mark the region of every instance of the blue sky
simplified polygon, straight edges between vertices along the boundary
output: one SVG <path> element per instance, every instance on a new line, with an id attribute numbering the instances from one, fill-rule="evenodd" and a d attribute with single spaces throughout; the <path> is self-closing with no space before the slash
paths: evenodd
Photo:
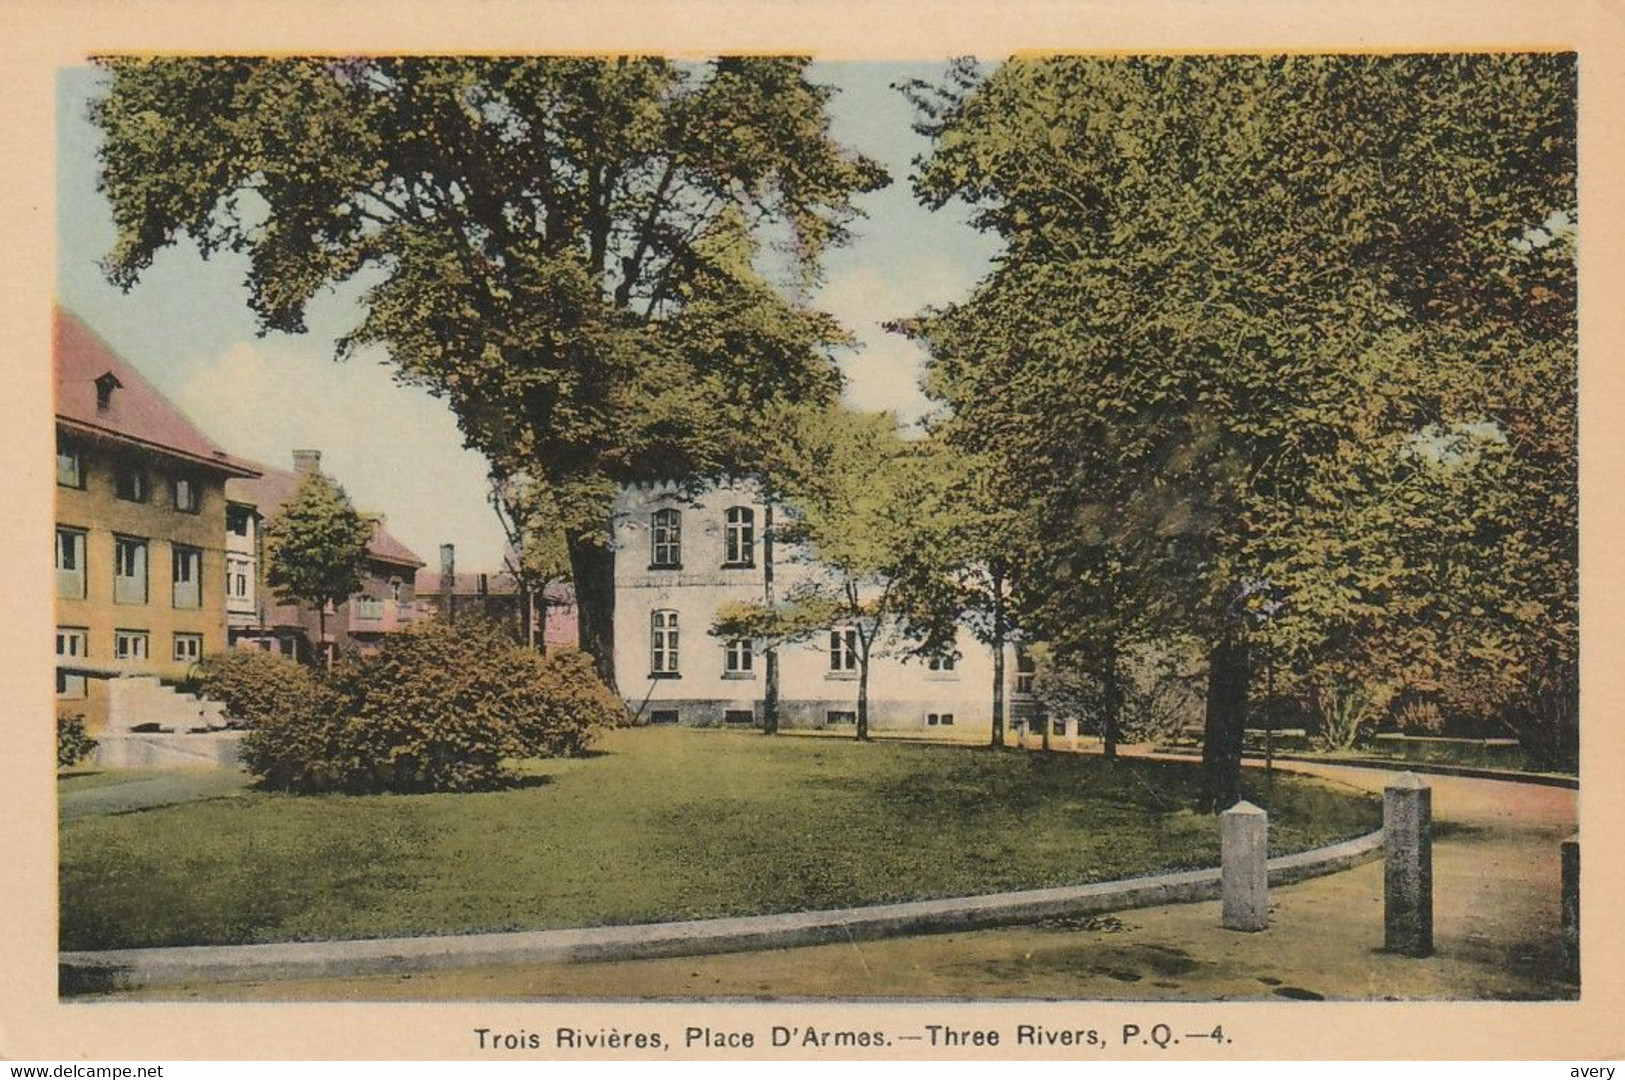
<path id="1" fill-rule="evenodd" d="M 359 314 L 348 289 L 321 297 L 311 308 L 306 335 L 258 335 L 245 301 L 246 262 L 230 255 L 204 262 L 186 245 L 166 249 L 127 295 L 107 283 L 97 266 L 115 235 L 107 203 L 96 190 L 97 130 L 86 120 L 86 105 L 99 91 L 100 75 L 89 68 L 64 69 L 59 80 L 59 299 L 151 379 L 217 442 L 236 454 L 287 468 L 293 447 L 321 449 L 325 468 L 342 482 L 360 509 L 386 514 L 390 531 L 432 564 L 440 542 L 456 543 L 461 568 L 496 568 L 504 539 L 484 496 L 485 465 L 481 456 L 464 449 L 449 410 L 425 392 L 396 385 L 382 356 L 333 362 L 333 341 L 353 326 Z M 915 202 L 908 183 L 911 161 L 927 144 L 910 130 L 911 109 L 890 84 L 911 77 L 935 78 L 942 63 L 841 62 L 816 64 L 814 77 L 839 89 L 831 108 L 836 139 L 884 163 L 895 180 L 889 188 L 863 197 L 854 242 L 825 258 L 825 283 L 813 300 L 839 318 L 858 338 L 859 346 L 843 359 L 849 403 L 858 408 L 895 410 L 906 420 L 915 420 L 928 407 L 916 384 L 923 355 L 916 346 L 879 328 L 882 321 L 964 297 L 987 269 L 996 244 L 968 227 L 962 207 L 929 212 Z"/>

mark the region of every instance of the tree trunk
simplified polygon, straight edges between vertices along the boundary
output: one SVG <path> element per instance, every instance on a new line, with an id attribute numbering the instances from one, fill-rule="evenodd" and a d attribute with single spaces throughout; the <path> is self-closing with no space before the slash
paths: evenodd
<path id="1" fill-rule="evenodd" d="M 527 631 L 533 636 L 536 650 L 545 655 L 547 651 L 547 628 L 546 623 L 549 607 L 546 597 L 545 584 L 530 597 L 531 609 L 528 615 Z"/>
<path id="2" fill-rule="evenodd" d="M 994 663 L 991 744 L 992 748 L 1002 748 L 1004 741 L 1005 711 L 1005 644 L 1006 634 L 1002 575 L 995 574 L 992 579 L 993 593 L 993 659 Z"/>
<path id="3" fill-rule="evenodd" d="M 592 658 L 599 676 L 612 691 L 618 693 L 614 667 L 614 552 L 606 545 L 580 533 L 567 536 L 567 545 L 575 588 L 580 645 Z"/>
<path id="4" fill-rule="evenodd" d="M 1203 777 L 1202 810 L 1213 813 L 1223 812 L 1240 800 L 1240 781 L 1243 733 L 1245 729 L 1248 686 L 1248 658 L 1245 639 L 1226 632 L 1211 652 L 1203 746 Z"/>
<path id="5" fill-rule="evenodd" d="M 866 650 L 860 658 L 856 724 L 856 739 L 860 741 L 869 741 L 868 718 L 868 690 L 869 658 Z"/>
<path id="6" fill-rule="evenodd" d="M 332 665 L 332 655 L 327 642 L 325 627 L 326 611 L 326 601 L 321 601 L 317 604 L 319 625 L 318 646 L 325 670 L 331 671 Z"/>
<path id="7" fill-rule="evenodd" d="M 766 735 L 778 734 L 779 681 L 777 643 L 770 643 L 764 651 L 765 675 L 763 711 L 763 730 Z M 768 611 L 774 610 L 776 601 L 774 575 L 774 503 L 770 497 L 764 500 L 763 536 L 764 602 Z"/>
<path id="8" fill-rule="evenodd" d="M 1119 680 L 1119 659 L 1115 641 L 1108 643 L 1104 658 L 1103 685 L 1103 722 L 1102 726 L 1103 754 L 1106 759 L 1116 759 L 1118 746 L 1120 726 L 1121 698 Z"/>

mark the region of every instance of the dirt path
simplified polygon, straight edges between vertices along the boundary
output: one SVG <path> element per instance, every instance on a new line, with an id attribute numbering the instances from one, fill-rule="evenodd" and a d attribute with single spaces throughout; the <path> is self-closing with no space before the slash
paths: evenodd
<path id="1" fill-rule="evenodd" d="M 1056 924 L 797 949 L 662 960 L 520 968 L 491 967 L 449 973 L 168 988 L 120 996 L 171 999 L 533 1000 L 551 998 L 685 999 L 888 998 L 1171 1000 L 1572 999 L 1577 988 L 1562 981 L 1559 939 L 1559 843 L 1576 829 L 1576 791 L 1475 779 L 1431 777 L 1435 819 L 1435 955 L 1421 961 L 1382 953 L 1382 863 L 1273 891 L 1271 929 L 1250 935 L 1219 930 L 1217 902 L 1143 909 L 1073 924 Z M 1380 790 L 1392 772 L 1315 764 L 1294 768 L 1370 790 Z"/>

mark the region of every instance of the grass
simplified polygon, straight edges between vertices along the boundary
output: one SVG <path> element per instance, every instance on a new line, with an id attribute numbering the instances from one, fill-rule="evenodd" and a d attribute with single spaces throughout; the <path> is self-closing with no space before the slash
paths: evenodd
<path id="1" fill-rule="evenodd" d="M 643 922 L 833 907 L 1115 879 L 1159 870 L 1217 865 L 1219 832 L 1213 818 L 1193 812 L 1198 772 L 1188 764 L 891 744 L 664 729 L 612 732 L 598 757 L 532 763 L 523 788 L 473 795 L 300 797 L 251 791 L 202 803 L 64 820 L 61 826 L 61 947 L 71 950 L 449 933 Z M 1281 776 L 1275 780 L 1271 846 L 1277 854 L 1361 834 L 1380 823 L 1376 800 L 1319 781 Z"/>

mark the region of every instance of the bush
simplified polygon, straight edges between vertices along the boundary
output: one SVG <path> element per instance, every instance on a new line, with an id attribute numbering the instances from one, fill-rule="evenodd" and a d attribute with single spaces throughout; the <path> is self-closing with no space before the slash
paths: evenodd
<path id="1" fill-rule="evenodd" d="M 1437 705 L 1428 700 L 1413 700 L 1405 703 L 1395 713 L 1396 726 L 1401 733 L 1413 736 L 1440 736 L 1445 730 L 1445 721 Z"/>
<path id="2" fill-rule="evenodd" d="M 87 734 L 83 715 L 78 713 L 59 713 L 56 718 L 57 736 L 57 768 L 68 768 L 87 758 L 96 749 L 98 742 Z"/>
<path id="3" fill-rule="evenodd" d="M 1363 685 L 1343 683 L 1334 680 L 1316 688 L 1315 703 L 1319 719 L 1319 740 L 1325 749 L 1333 751 L 1348 751 L 1367 741 L 1374 732 L 1376 715 L 1383 704 L 1381 692 L 1375 693 Z"/>
<path id="4" fill-rule="evenodd" d="M 625 712 L 581 654 L 571 652 L 545 657 L 518 646 L 493 627 L 473 620 L 449 624 L 433 622 L 388 639 L 376 652 L 351 657 L 336 665 L 311 704 L 291 708 L 276 723 L 257 722 L 244 747 L 245 763 L 271 785 L 298 791 L 393 792 L 466 791 L 495 788 L 513 779 L 505 761 L 516 757 L 572 755 L 587 748 L 594 728 L 619 722 Z"/>
<path id="5" fill-rule="evenodd" d="M 199 665 L 197 679 L 198 691 L 225 704 L 227 715 L 253 725 L 276 720 L 307 706 L 318 690 L 317 679 L 308 668 L 287 657 L 255 649 L 231 650 L 208 657 Z"/>

